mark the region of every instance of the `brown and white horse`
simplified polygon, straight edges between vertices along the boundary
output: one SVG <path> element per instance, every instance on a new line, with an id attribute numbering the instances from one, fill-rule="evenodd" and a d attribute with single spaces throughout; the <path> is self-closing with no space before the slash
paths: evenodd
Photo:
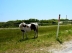
<path id="1" fill-rule="evenodd" d="M 23 40 L 24 38 L 24 34 L 26 34 L 26 39 L 27 37 L 27 32 L 31 31 L 32 29 L 35 33 L 34 38 L 37 38 L 38 36 L 38 23 L 33 23 L 27 24 L 23 22 L 24 23 L 20 23 L 19 25 L 19 29 L 20 28 L 23 34 Z"/>

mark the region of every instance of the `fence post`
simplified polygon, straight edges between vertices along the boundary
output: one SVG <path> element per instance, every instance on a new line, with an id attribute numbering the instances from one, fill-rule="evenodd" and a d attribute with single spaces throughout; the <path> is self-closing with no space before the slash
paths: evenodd
<path id="1" fill-rule="evenodd" d="M 57 33 L 56 38 L 58 38 L 59 28 L 60 17 L 60 13 L 59 15 L 58 22 Z"/>

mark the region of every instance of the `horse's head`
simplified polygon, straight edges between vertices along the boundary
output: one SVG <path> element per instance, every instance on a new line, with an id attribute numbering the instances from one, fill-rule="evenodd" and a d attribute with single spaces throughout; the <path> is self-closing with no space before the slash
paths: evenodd
<path id="1" fill-rule="evenodd" d="M 23 22 L 22 25 L 24 27 L 26 27 L 26 23 Z"/>
<path id="2" fill-rule="evenodd" d="M 21 27 L 25 27 L 26 23 L 22 22 L 24 23 L 20 23 L 19 25 L 20 29 Z"/>
<path id="3" fill-rule="evenodd" d="M 24 23 L 23 21 L 22 25 L 26 25 L 25 21 Z"/>

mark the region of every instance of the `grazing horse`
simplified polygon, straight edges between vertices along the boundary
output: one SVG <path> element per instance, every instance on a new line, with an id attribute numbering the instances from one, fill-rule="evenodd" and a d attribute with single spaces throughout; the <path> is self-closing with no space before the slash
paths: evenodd
<path id="1" fill-rule="evenodd" d="M 33 23 L 27 24 L 23 22 L 24 23 L 20 23 L 19 25 L 19 29 L 20 28 L 23 34 L 23 40 L 24 38 L 24 34 L 26 34 L 26 38 L 27 38 L 27 34 L 26 33 L 32 30 L 35 32 L 34 38 L 37 38 L 38 36 L 38 23 Z"/>

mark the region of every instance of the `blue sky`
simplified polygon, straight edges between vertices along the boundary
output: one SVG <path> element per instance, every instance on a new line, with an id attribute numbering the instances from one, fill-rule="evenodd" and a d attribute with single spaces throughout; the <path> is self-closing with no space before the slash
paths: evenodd
<path id="1" fill-rule="evenodd" d="M 68 19 L 72 19 L 72 0 L 0 0 L 0 22 L 3 22 L 11 20 L 20 20 L 33 18 L 41 20 L 42 19 L 58 19 L 58 14 L 61 14 L 61 18 L 64 19 L 66 18 L 66 14 Z"/>

